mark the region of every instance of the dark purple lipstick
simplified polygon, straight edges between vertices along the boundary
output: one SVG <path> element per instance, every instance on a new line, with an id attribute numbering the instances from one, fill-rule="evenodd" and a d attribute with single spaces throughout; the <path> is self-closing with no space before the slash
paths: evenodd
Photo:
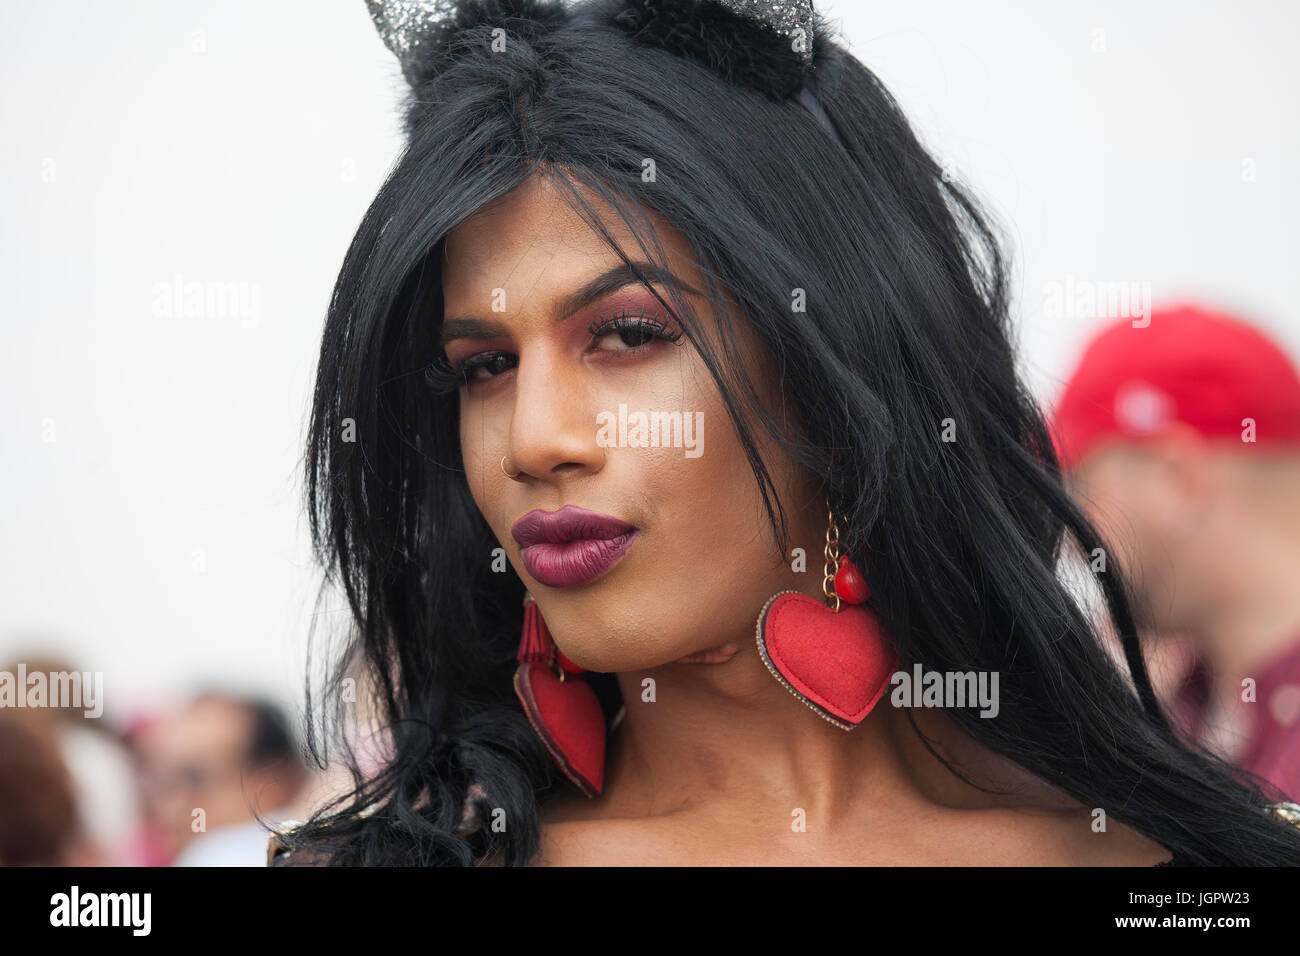
<path id="1" fill-rule="evenodd" d="M 611 516 L 567 504 L 557 511 L 549 513 L 538 509 L 526 513 L 512 525 L 512 535 L 522 548 L 522 559 L 529 574 L 542 584 L 554 587 L 574 587 L 589 583 L 604 574 L 626 551 L 639 532 L 635 526 Z"/>

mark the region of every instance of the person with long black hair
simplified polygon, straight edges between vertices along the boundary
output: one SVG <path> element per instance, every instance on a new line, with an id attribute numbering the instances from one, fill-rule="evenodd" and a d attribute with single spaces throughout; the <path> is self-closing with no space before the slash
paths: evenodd
<path id="1" fill-rule="evenodd" d="M 307 452 L 308 502 L 318 554 L 351 609 L 348 645 L 322 694 L 309 691 L 313 751 L 323 760 L 336 738 L 354 769 L 354 789 L 271 841 L 274 864 L 654 864 L 1300 864 L 1296 807 L 1173 732 L 1151 689 L 1116 562 L 1095 577 L 1128 667 L 1118 668 L 1062 569 L 1068 549 L 1103 546 L 1065 492 L 1043 415 L 1016 374 L 1004 255 L 985 215 L 921 146 L 889 94 L 806 2 L 735 0 L 482 0 L 457 4 L 370 0 L 371 13 L 410 81 L 405 149 L 362 222 L 341 269 L 324 330 Z M 362 662 L 387 747 L 377 766 L 357 767 L 341 727 L 354 715 L 356 665 Z"/>

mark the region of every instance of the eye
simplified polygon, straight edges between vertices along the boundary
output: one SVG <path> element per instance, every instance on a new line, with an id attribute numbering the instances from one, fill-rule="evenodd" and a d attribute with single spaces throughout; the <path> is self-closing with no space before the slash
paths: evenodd
<path id="1" fill-rule="evenodd" d="M 459 367 L 458 374 L 467 382 L 484 381 L 504 372 L 516 366 L 518 361 L 517 357 L 507 352 L 494 351 L 476 354 L 464 360 Z"/>
<path id="2" fill-rule="evenodd" d="M 476 382 L 486 381 L 516 366 L 518 362 L 517 356 L 502 351 L 494 351 L 476 354 L 464 360 L 454 368 L 445 356 L 439 355 L 425 370 L 425 378 L 436 394 L 449 394 Z"/>
<path id="3" fill-rule="evenodd" d="M 654 341 L 676 342 L 683 334 L 681 330 L 670 326 L 657 316 L 649 318 L 643 309 L 639 314 L 623 312 L 609 318 L 598 320 L 588 330 L 596 341 L 594 351 L 634 354 L 643 350 Z"/>

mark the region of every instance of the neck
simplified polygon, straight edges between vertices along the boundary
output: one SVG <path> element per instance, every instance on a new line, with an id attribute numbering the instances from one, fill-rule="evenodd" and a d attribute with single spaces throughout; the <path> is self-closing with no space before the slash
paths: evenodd
<path id="1" fill-rule="evenodd" d="M 1018 790 L 1011 803 L 1059 803 L 1058 797 L 1016 765 L 977 745 L 939 709 L 911 709 L 912 728 L 908 709 L 892 706 L 888 689 L 866 719 L 850 732 L 827 722 L 779 684 L 762 663 L 752 631 L 721 646 L 709 656 L 618 676 L 627 714 L 611 738 L 605 790 L 597 816 L 643 816 L 701 811 L 730 820 L 763 820 L 762 826 L 789 826 L 797 808 L 832 833 L 837 823 L 848 826 L 882 822 L 885 814 L 912 812 L 925 803 L 970 808 L 1007 804 L 1007 796 L 992 797 L 954 776 L 917 735 L 918 728 L 943 757 L 980 785 Z"/>
<path id="2" fill-rule="evenodd" d="M 903 789 L 907 781 L 902 752 L 891 731 L 887 697 L 855 730 L 847 732 L 827 722 L 784 689 L 765 668 L 752 638 L 748 643 L 730 642 L 719 650 L 726 662 L 673 663 L 643 673 L 618 676 L 627 711 L 611 752 L 610 791 L 647 801 L 641 812 L 686 810 L 705 805 L 719 807 L 734 797 L 740 803 L 760 794 L 766 803 L 804 808 L 810 816 L 831 820 L 850 814 L 860 799 L 880 798 L 882 791 Z M 645 678 L 654 680 L 654 702 L 646 701 Z"/>

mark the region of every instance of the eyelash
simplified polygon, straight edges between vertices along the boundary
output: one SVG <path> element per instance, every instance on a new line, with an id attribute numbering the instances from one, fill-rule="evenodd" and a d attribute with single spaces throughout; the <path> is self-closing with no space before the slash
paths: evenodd
<path id="1" fill-rule="evenodd" d="M 594 321 L 587 331 L 596 340 L 615 332 L 638 331 L 649 333 L 651 340 L 639 345 L 617 350 L 621 356 L 639 354 L 653 341 L 677 342 L 684 333 L 681 329 L 673 329 L 658 317 L 648 318 L 644 309 L 637 315 L 624 310 L 612 316 Z M 462 362 L 459 368 L 452 367 L 445 355 L 440 355 L 425 369 L 425 377 L 435 394 L 449 394 L 474 383 L 469 377 L 477 368 L 489 366 L 499 357 L 509 355 L 499 350 L 472 355 Z"/>

